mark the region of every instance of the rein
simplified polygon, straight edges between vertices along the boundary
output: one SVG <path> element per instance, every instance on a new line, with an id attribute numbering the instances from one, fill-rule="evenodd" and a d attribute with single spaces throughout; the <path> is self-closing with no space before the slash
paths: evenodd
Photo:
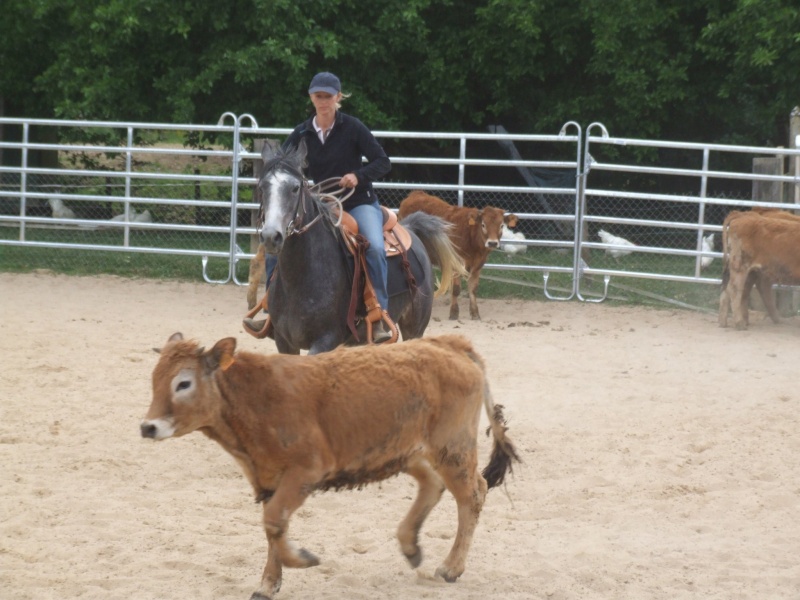
<path id="1" fill-rule="evenodd" d="M 301 225 L 308 211 L 306 202 L 310 195 L 317 195 L 321 201 L 338 205 L 339 210 L 337 219 L 333 226 L 339 227 L 342 221 L 343 203 L 354 193 L 355 189 L 346 189 L 338 186 L 339 178 L 330 178 L 310 186 L 308 181 L 299 170 L 283 165 L 287 170 L 302 181 L 300 196 L 297 203 L 294 217 L 287 226 L 285 234 L 286 238 L 304 233 L 323 217 L 322 212 L 318 212 L 316 216 L 305 225 Z M 259 229 L 264 225 L 264 203 L 262 198 L 257 224 Z M 268 172 L 275 169 L 275 164 Z"/>

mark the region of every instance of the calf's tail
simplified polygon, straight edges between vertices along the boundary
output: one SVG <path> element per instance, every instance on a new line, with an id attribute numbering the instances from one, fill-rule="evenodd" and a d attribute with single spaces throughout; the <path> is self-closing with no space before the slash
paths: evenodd
<path id="1" fill-rule="evenodd" d="M 484 404 L 490 424 L 486 431 L 487 435 L 492 434 L 494 438 L 494 443 L 489 463 L 484 469 L 482 474 L 486 481 L 489 489 L 501 485 L 504 481 L 506 474 L 512 472 L 513 462 L 522 462 L 514 445 L 506 434 L 508 428 L 503 413 L 503 406 L 494 404 L 488 382 L 484 382 Z"/>
<path id="2" fill-rule="evenodd" d="M 432 264 L 441 270 L 441 277 L 434 295 L 438 297 L 448 292 L 452 285 L 453 278 L 457 275 L 465 277 L 467 273 L 463 263 L 449 237 L 448 232 L 452 226 L 449 222 L 439 217 L 418 211 L 410 214 L 402 220 L 402 224 L 419 237 L 423 244 Z"/>
<path id="3" fill-rule="evenodd" d="M 728 246 L 728 238 L 730 226 L 730 214 L 729 217 L 724 220 L 721 238 L 721 247 L 723 256 L 722 258 L 723 270 L 721 287 L 722 291 L 726 289 L 730 278 L 730 271 L 729 264 L 730 256 Z"/>

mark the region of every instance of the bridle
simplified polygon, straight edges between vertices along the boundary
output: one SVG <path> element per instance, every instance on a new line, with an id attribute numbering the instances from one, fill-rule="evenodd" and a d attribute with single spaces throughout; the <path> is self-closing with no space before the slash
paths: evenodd
<path id="1" fill-rule="evenodd" d="M 354 188 L 349 190 L 339 186 L 340 178 L 336 177 L 327 179 L 311 185 L 300 170 L 290 165 L 283 164 L 284 169 L 301 181 L 300 193 L 294 211 L 295 217 L 288 223 L 285 233 L 285 238 L 295 235 L 303 234 L 323 217 L 323 213 L 319 210 L 316 216 L 307 223 L 302 224 L 308 213 L 307 202 L 312 195 L 318 196 L 321 201 L 333 203 L 338 205 L 338 218 L 334 224 L 337 228 L 341 224 L 343 208 L 343 202 L 349 198 L 354 192 Z M 257 221 L 257 229 L 259 233 L 263 227 L 265 217 L 264 200 L 262 196 Z M 273 170 L 279 165 L 275 163 L 266 173 Z"/>

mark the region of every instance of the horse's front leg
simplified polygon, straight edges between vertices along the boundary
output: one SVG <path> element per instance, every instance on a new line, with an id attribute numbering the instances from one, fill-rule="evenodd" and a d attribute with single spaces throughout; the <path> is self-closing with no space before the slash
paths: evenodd
<path id="1" fill-rule="evenodd" d="M 283 566 L 291 568 L 305 568 L 319 565 L 319 559 L 313 554 L 304 549 L 297 550 L 287 539 L 289 518 L 303 503 L 309 494 L 315 489 L 318 478 L 317 474 L 305 469 L 296 469 L 285 474 L 273 496 L 263 505 L 263 522 L 268 544 L 268 555 L 260 586 L 251 596 L 251 600 L 271 600 L 281 587 Z"/>

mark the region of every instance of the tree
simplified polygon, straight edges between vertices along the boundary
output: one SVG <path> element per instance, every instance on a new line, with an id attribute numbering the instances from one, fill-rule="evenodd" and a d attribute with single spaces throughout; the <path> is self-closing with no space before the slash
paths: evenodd
<path id="1" fill-rule="evenodd" d="M 226 2 L 141 0 L 7 0 L 0 28 L 0 92 L 10 116 L 214 123 L 223 112 L 252 113 L 263 126 L 291 126 L 302 120 L 309 106 L 305 87 L 316 70 L 336 71 L 352 96 L 346 108 L 376 129 L 439 131 L 486 131 L 487 125 L 501 124 L 514 133 L 554 133 L 569 119 L 585 125 L 599 120 L 616 136 L 784 145 L 788 114 L 800 101 L 800 14 L 793 0 L 621 0 L 612 4 L 598 0 L 354 0 L 230 0 Z"/>

